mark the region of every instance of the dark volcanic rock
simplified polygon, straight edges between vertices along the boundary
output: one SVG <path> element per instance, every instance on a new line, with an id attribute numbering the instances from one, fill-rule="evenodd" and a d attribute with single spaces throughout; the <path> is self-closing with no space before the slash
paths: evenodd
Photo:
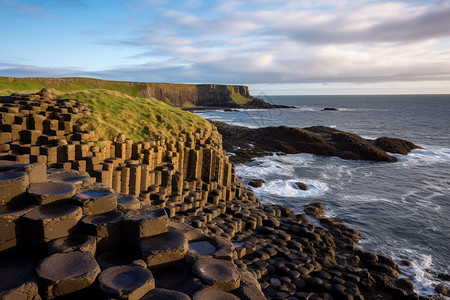
<path id="1" fill-rule="evenodd" d="M 411 150 L 416 149 L 422 149 L 422 147 L 420 147 L 409 141 L 401 139 L 395 138 L 384 137 L 380 137 L 373 141 L 373 144 L 387 152 L 403 154 L 401 155 L 407 155 Z"/>
<path id="2" fill-rule="evenodd" d="M 301 190 L 309 190 L 308 186 L 304 183 L 302 182 L 296 182 L 295 185 Z"/>
<path id="3" fill-rule="evenodd" d="M 324 218 L 326 215 L 326 213 L 323 206 L 320 202 L 315 202 L 317 203 L 310 203 L 306 205 L 305 206 L 304 210 L 306 214 L 313 216 L 315 218 Z"/>
<path id="4" fill-rule="evenodd" d="M 326 107 L 322 110 L 325 111 L 338 111 L 339 109 L 331 107 Z"/>
<path id="5" fill-rule="evenodd" d="M 254 99 L 240 106 L 243 108 L 252 109 L 263 109 L 282 108 L 293 108 L 292 106 L 278 105 L 271 104 L 266 102 L 263 100 L 258 98 L 254 98 Z"/>
<path id="6" fill-rule="evenodd" d="M 253 187 L 258 188 L 262 187 L 262 185 L 266 182 L 262 179 L 253 179 L 255 180 L 251 180 L 248 184 Z"/>
<path id="7" fill-rule="evenodd" d="M 251 129 L 246 127 L 229 125 L 225 123 L 216 121 L 210 121 L 216 126 L 223 137 L 223 144 L 226 151 L 237 154 L 229 158 L 235 163 L 241 163 L 246 162 L 255 157 L 264 156 L 280 152 L 288 154 L 303 153 L 309 153 L 330 156 L 337 156 L 344 159 L 365 160 L 369 160 L 391 162 L 395 162 L 396 158 L 388 154 L 383 150 L 365 139 L 355 134 L 342 131 L 333 128 L 320 126 L 311 127 L 303 129 L 283 126 Z"/>

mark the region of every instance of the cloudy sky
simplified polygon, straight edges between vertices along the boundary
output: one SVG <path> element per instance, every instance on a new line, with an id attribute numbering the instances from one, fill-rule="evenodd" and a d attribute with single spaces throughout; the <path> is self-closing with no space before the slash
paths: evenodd
<path id="1" fill-rule="evenodd" d="M 450 93 L 450 1 L 429 1 L 339 0 L 237 0 L 217 1 L 187 0 L 183 1 L 155 0 L 0 0 L 0 32 L 2 39 L 0 50 L 0 76 L 33 77 L 39 76 L 52 77 L 84 76 L 112 80 L 159 82 L 244 84 L 250 86 L 252 94 L 350 94 L 393 93 Z"/>

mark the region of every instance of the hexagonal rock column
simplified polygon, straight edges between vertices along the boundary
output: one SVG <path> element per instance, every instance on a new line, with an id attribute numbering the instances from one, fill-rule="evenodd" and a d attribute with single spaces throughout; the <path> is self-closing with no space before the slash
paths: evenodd
<path id="1" fill-rule="evenodd" d="M 49 255 L 56 253 L 62 253 L 74 251 L 88 252 L 95 255 L 96 249 L 96 241 L 97 243 L 96 237 L 88 235 L 82 234 L 73 235 L 66 237 L 57 239 L 50 241 L 47 245 L 47 250 Z"/>
<path id="2" fill-rule="evenodd" d="M 97 237 L 97 247 L 99 252 L 101 252 L 114 249 L 114 248 L 119 247 L 122 241 L 121 229 L 121 225 L 122 219 L 124 214 L 120 211 L 114 210 L 100 215 L 88 216 L 84 217 L 81 221 L 81 227 L 84 232 L 90 235 L 93 235 Z"/>
<path id="3" fill-rule="evenodd" d="M 141 203 L 137 197 L 130 195 L 119 195 L 117 199 L 117 205 L 118 205 L 117 209 L 121 211 L 126 212 L 130 210 L 136 210 L 140 208 L 141 207 Z"/>
<path id="4" fill-rule="evenodd" d="M 77 171 L 78 170 L 57 169 L 52 169 L 48 170 L 48 181 L 55 182 L 68 182 L 73 184 L 78 187 L 82 187 L 87 186 L 91 184 L 93 180 L 89 175 L 87 172 Z"/>
<path id="5" fill-rule="evenodd" d="M 193 300 L 207 300 L 211 299 L 230 300 L 239 300 L 240 298 L 232 294 L 219 290 L 211 288 L 205 288 L 193 294 Z"/>
<path id="6" fill-rule="evenodd" d="M 155 288 L 155 281 L 151 272 L 147 269 L 137 266 L 115 266 L 102 271 L 99 277 L 99 284 L 102 291 L 110 297 L 118 299 L 130 299 L 128 300 L 140 299 L 148 292 Z"/>
<path id="7" fill-rule="evenodd" d="M 233 262 L 211 258 L 201 259 L 194 263 L 192 267 L 192 272 L 196 275 L 206 284 L 213 288 L 218 289 L 224 291 L 231 291 L 239 288 L 240 284 L 240 278 L 241 276 L 237 269 L 236 265 Z"/>
<path id="8" fill-rule="evenodd" d="M 23 172 L 0 172 L 0 206 L 5 205 L 9 203 L 14 203 L 19 202 L 25 198 L 25 193 L 29 184 L 29 178 L 27 173 Z"/>
<path id="9" fill-rule="evenodd" d="M 17 206 L 12 207 L 7 205 L 8 206 L 0 206 L 0 252 L 9 249 L 14 249 L 18 244 L 21 237 L 21 229 L 20 218 L 36 206 L 29 205 L 17 207 Z"/>
<path id="10" fill-rule="evenodd" d="M 172 290 L 169 290 L 161 288 L 155 288 L 144 296 L 141 300 L 169 300 L 167 299 L 174 300 L 190 300 L 191 298 L 187 295 L 181 292 Z"/>
<path id="11" fill-rule="evenodd" d="M 137 210 L 132 210 L 126 213 L 123 219 L 123 236 L 130 240 L 137 240 L 137 239 L 161 234 L 167 232 L 168 221 L 168 217 L 164 209 L 157 207 L 148 207 Z"/>
<path id="12" fill-rule="evenodd" d="M 154 236 L 143 238 L 139 241 L 139 246 L 144 260 L 150 269 L 157 269 L 171 264 L 183 259 L 189 248 L 188 242 L 184 234 L 174 231 L 169 231 L 169 232 Z"/>
<path id="13" fill-rule="evenodd" d="M 59 204 L 64 204 L 70 201 L 72 196 L 76 193 L 76 186 L 70 183 L 58 182 L 44 182 L 40 183 L 31 183 L 27 193 L 40 205 Z"/>
<path id="14" fill-rule="evenodd" d="M 76 226 L 78 222 L 82 217 L 82 212 L 81 208 L 75 205 L 66 204 L 64 205 L 54 205 L 37 207 L 31 210 L 23 216 L 23 230 L 25 237 L 32 241 L 49 241 L 53 239 L 64 237 L 74 232 Z"/>
<path id="15" fill-rule="evenodd" d="M 40 299 L 38 292 L 37 278 L 36 278 L 34 266 L 18 263 L 10 262 L 12 263 L 0 264 L 0 272 L 2 280 L 0 280 L 0 299 L 23 299 L 25 300 Z"/>
<path id="16" fill-rule="evenodd" d="M 41 261 L 36 271 L 41 284 L 42 291 L 45 297 L 51 299 L 57 297 L 76 293 L 88 288 L 95 280 L 97 276 L 100 272 L 100 268 L 92 254 L 87 252 L 73 251 L 75 252 L 61 253 L 57 253 L 50 256 Z"/>
<path id="17" fill-rule="evenodd" d="M 83 213 L 85 215 L 96 215 L 105 213 L 116 209 L 117 205 L 117 194 L 111 189 L 105 186 L 99 185 L 95 185 L 79 190 L 79 192 L 72 197 L 73 201 L 78 205 L 82 207 Z"/>

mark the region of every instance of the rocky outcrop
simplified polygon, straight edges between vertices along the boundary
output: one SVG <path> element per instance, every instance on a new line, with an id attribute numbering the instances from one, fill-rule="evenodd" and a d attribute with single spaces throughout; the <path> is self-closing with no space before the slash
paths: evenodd
<path id="1" fill-rule="evenodd" d="M 388 154 L 380 148 L 375 146 L 369 141 L 355 134 L 338 130 L 333 128 L 319 126 L 302 129 L 283 126 L 252 129 L 246 127 L 229 125 L 222 122 L 215 121 L 211 121 L 217 128 L 223 137 L 224 149 L 228 151 L 237 154 L 230 158 L 233 162 L 238 163 L 245 162 L 254 157 L 263 156 L 279 152 L 288 154 L 303 153 L 309 153 L 330 156 L 337 156 L 344 159 L 363 160 L 369 160 L 391 162 L 395 162 L 396 158 Z"/>
<path id="2" fill-rule="evenodd" d="M 395 138 L 383 137 L 382 137 L 375 139 L 373 142 L 374 145 L 382 149 L 387 152 L 394 153 L 403 154 L 401 155 L 406 155 L 410 152 L 415 149 L 423 149 L 422 147 L 418 146 L 411 142 L 406 140 Z"/>

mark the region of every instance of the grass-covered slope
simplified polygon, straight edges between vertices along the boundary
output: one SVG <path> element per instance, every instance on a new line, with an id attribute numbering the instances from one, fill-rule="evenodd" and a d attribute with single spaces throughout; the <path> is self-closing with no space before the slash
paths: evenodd
<path id="1" fill-rule="evenodd" d="M 154 140 L 162 138 L 169 139 L 173 139 L 183 132 L 191 133 L 196 131 L 197 129 L 210 130 L 211 126 L 208 122 L 198 115 L 187 112 L 154 99 L 147 99 L 139 97 L 133 97 L 119 92 L 102 89 L 79 91 L 59 94 L 59 96 L 66 98 L 75 99 L 89 105 L 92 114 L 89 119 L 89 129 L 94 130 L 100 139 L 111 140 L 120 133 L 124 133 L 128 137 L 136 141 L 145 141 Z"/>
<path id="2" fill-rule="evenodd" d="M 51 85 L 52 79 L 42 81 L 29 79 L 16 78 L 12 80 L 0 76 L 0 96 L 7 96 L 13 93 L 35 93 L 45 87 L 53 87 L 57 96 L 61 98 L 75 99 L 88 104 L 92 114 L 88 121 L 88 129 L 95 131 L 100 140 L 111 140 L 120 133 L 124 133 L 128 137 L 136 141 L 148 141 L 162 138 L 173 139 L 183 132 L 192 133 L 199 129 L 210 130 L 211 124 L 199 116 L 182 110 L 152 98 L 144 98 L 140 96 L 140 86 L 128 86 L 118 82 L 111 82 L 86 79 L 65 82 Z M 105 85 L 100 88 L 96 86 L 99 82 Z"/>

